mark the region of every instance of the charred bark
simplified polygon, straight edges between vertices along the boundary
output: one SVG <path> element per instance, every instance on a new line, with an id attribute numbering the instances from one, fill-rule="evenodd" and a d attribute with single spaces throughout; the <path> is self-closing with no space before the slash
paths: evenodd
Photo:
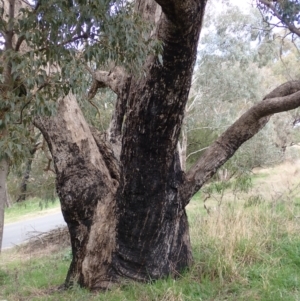
<path id="1" fill-rule="evenodd" d="M 139 159 L 143 160 L 143 165 L 139 162 L 133 167 L 130 178 L 127 173 L 127 178 L 123 177 L 117 197 L 118 214 L 117 235 L 118 239 L 117 248 L 114 258 L 114 267 L 117 274 L 123 276 L 136 280 L 146 281 L 152 279 L 156 279 L 168 275 L 177 275 L 184 268 L 189 266 L 192 262 L 192 258 L 187 219 L 186 213 L 178 196 L 178 188 L 182 181 L 182 173 L 178 156 L 174 156 L 169 168 L 165 170 L 165 164 L 159 170 L 150 156 L 151 150 Z M 148 172 L 142 173 L 143 168 Z"/>
<path id="2" fill-rule="evenodd" d="M 121 181 L 117 196 L 118 219 L 117 228 L 117 247 L 114 265 L 117 274 L 138 280 L 156 279 L 169 274 L 175 275 L 191 264 L 192 259 L 187 218 L 183 202 L 178 192 L 183 180 L 183 174 L 176 149 L 182 121 L 190 87 L 193 69 L 196 57 L 196 52 L 205 4 L 204 0 L 198 2 L 199 14 L 192 15 L 182 24 L 169 19 L 167 15 L 162 14 L 158 23 L 157 32 L 158 37 L 164 42 L 163 65 L 155 57 L 149 60 L 146 68 L 147 74 L 145 78 L 132 80 L 128 99 L 121 156 Z M 181 6 L 179 2 L 174 5 L 185 14 L 185 5 Z M 188 1 L 191 9 L 193 4 Z"/>

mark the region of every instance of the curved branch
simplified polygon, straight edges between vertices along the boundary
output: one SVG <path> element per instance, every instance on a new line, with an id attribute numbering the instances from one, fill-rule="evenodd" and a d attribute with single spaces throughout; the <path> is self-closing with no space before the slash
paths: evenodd
<path id="1" fill-rule="evenodd" d="M 290 95 L 300 90 L 300 81 L 289 81 L 279 86 L 272 91 L 263 98 L 263 100 L 278 97 L 282 97 Z"/>
<path id="2" fill-rule="evenodd" d="M 202 187 L 204 183 L 208 180 L 216 173 L 217 169 L 223 165 L 227 160 L 231 158 L 238 148 L 245 142 L 251 138 L 263 128 L 273 114 L 294 109 L 300 106 L 300 81 L 294 81 L 292 82 L 288 82 L 280 86 L 267 95 L 262 102 L 257 103 L 245 113 L 218 138 L 200 158 L 187 174 L 180 192 L 183 198 L 182 199 L 188 201 L 183 205 L 186 205 L 194 194 Z"/>

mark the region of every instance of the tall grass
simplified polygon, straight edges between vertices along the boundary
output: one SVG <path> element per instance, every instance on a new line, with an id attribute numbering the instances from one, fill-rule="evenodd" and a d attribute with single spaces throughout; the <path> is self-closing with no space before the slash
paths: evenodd
<path id="1" fill-rule="evenodd" d="M 234 291 L 238 291 L 239 299 L 232 300 L 251 300 L 250 295 L 255 300 L 300 300 L 300 238 L 299 234 L 300 227 L 299 202 L 279 202 L 275 204 L 271 202 L 256 203 L 252 206 L 233 206 L 229 203 L 211 212 L 209 216 L 199 215 L 191 220 L 191 236 L 196 261 L 192 272 L 197 274 L 198 280 L 207 278 L 211 281 L 216 282 L 220 287 L 227 288 L 234 287 Z M 293 290 L 286 290 L 293 283 Z M 282 278 L 291 279 L 282 283 Z M 251 289 L 254 284 L 256 292 Z M 228 295 L 226 300 L 230 300 Z"/>
<path id="2" fill-rule="evenodd" d="M 275 246 L 283 240 L 288 238 L 292 239 L 297 238 L 299 231 L 299 222 L 297 218 L 290 214 L 290 208 L 285 208 L 284 211 L 272 208 L 271 204 L 266 204 L 252 208 L 236 208 L 229 206 L 225 206 L 207 216 L 199 216 L 191 223 L 191 235 L 195 253 L 201 261 L 197 263 L 206 275 L 208 271 L 213 276 L 219 278 L 221 282 L 242 279 L 245 266 L 264 261 L 267 255 L 271 255 L 274 250 Z"/>

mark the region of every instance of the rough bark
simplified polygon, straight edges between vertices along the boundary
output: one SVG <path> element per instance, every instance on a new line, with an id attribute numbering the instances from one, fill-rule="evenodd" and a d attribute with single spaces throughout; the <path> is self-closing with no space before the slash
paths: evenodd
<path id="1" fill-rule="evenodd" d="M 0 162 L 0 253 L 1 251 L 3 234 L 4 222 L 4 212 L 5 204 L 7 200 L 6 181 L 6 180 L 8 173 L 8 162 L 4 159 L 3 158 Z"/>
<path id="2" fill-rule="evenodd" d="M 111 279 L 109 275 L 112 259 L 112 252 L 115 247 L 115 232 L 116 218 L 114 213 L 115 207 L 115 201 L 114 197 L 118 184 L 114 171 L 110 173 L 105 162 L 106 156 L 111 160 L 111 154 L 102 154 L 99 150 L 91 131 L 84 118 L 74 96 L 70 94 L 60 101 L 56 118 L 39 118 L 35 120 L 35 125 L 40 129 L 48 143 L 50 151 L 53 157 L 57 178 L 57 189 L 61 204 L 62 212 L 69 229 L 73 255 L 72 262 L 66 280 L 66 285 L 70 285 L 74 282 L 86 287 L 93 289 L 105 288 L 109 286 Z"/>
<path id="3" fill-rule="evenodd" d="M 158 1 L 165 13 L 161 15 L 157 28 L 157 36 L 164 42 L 163 65 L 160 64 L 156 57 L 148 60 L 146 68 L 146 77 L 132 81 L 128 98 L 121 156 L 121 181 L 117 196 L 118 219 L 117 230 L 118 241 L 114 267 L 118 274 L 129 278 L 143 280 L 156 279 L 165 275 L 178 273 L 182 268 L 190 265 L 192 261 L 188 224 L 185 210 L 178 193 L 179 188 L 183 180 L 183 175 L 176 150 L 180 129 L 189 92 L 198 41 L 206 1 L 197 1 L 197 15 L 194 10 L 195 1 L 186 1 L 183 6 L 181 1 Z M 173 7 L 175 11 L 168 11 L 169 6 Z"/>

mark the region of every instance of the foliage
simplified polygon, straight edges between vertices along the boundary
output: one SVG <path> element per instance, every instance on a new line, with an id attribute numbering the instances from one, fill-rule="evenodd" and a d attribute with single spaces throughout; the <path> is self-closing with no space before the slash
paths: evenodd
<path id="1" fill-rule="evenodd" d="M 128 66 L 134 65 L 148 54 L 149 50 L 149 44 L 153 43 L 153 39 L 148 39 L 151 28 L 140 19 L 138 15 L 132 15 L 132 3 L 127 1 L 119 0 L 90 1 L 88 6 L 85 1 L 76 0 L 74 1 L 59 1 L 52 0 L 48 1 L 36 1 L 35 10 L 23 9 L 25 19 L 19 20 L 20 36 L 25 36 L 30 48 L 35 49 L 35 53 L 45 56 L 46 61 L 51 64 L 74 58 L 74 52 L 79 52 L 81 57 L 87 61 L 91 61 L 98 67 L 102 66 L 108 61 L 112 61 L 118 64 L 124 64 Z"/>
<path id="2" fill-rule="evenodd" d="M 300 30 L 299 26 L 300 22 L 300 2 L 297 0 L 286 0 L 274 1 L 256 0 L 258 9 L 260 10 L 264 21 L 264 30 L 266 34 L 271 36 L 273 34 L 275 37 L 274 28 L 277 32 L 279 27 L 285 29 L 281 36 L 282 41 L 283 41 L 290 36 L 293 43 L 299 50 L 299 44 Z"/>
<path id="3" fill-rule="evenodd" d="M 239 8 L 229 5 L 223 6 L 222 17 L 220 18 L 213 5 L 218 5 L 220 1 L 213 1 L 208 9 L 208 13 L 204 25 L 203 36 L 201 37 L 198 54 L 198 62 L 195 71 L 194 79 L 190 99 L 190 103 L 195 102 L 194 108 L 193 112 L 189 112 L 187 116 L 188 148 L 188 154 L 195 154 L 193 155 L 188 155 L 188 166 L 191 166 L 199 155 L 197 150 L 205 148 L 213 142 L 225 129 L 254 103 L 261 99 L 264 92 L 261 84 L 262 78 L 260 65 L 264 65 L 258 56 L 258 52 L 261 51 L 257 43 L 253 43 L 260 31 L 256 26 L 262 22 L 260 16 L 254 11 L 243 13 Z M 237 170 L 238 163 L 234 159 L 235 163 L 231 164 L 231 169 Z M 251 155 L 258 154 L 254 152 L 250 152 L 248 157 L 244 158 L 249 162 Z M 228 163 L 226 168 L 230 168 Z"/>
<path id="4" fill-rule="evenodd" d="M 2 3 L 2 16 L 0 24 L 0 37 L 1 41 L 9 39 L 3 33 L 9 30 L 14 33 L 13 40 L 13 47 L 3 49 L 0 53 L 1 68 L 0 73 L 0 127 L 2 131 L 0 154 L 4 154 L 14 163 L 20 163 L 20 159 L 28 156 L 28 144 L 23 141 L 29 138 L 28 127 L 35 115 L 51 115 L 55 113 L 57 101 L 71 90 L 82 102 L 86 99 L 86 95 L 91 79 L 86 69 L 108 68 L 116 64 L 121 65 L 136 71 L 148 54 L 160 51 L 161 47 L 159 42 L 149 36 L 153 25 L 144 22 L 138 15 L 132 13 L 132 3 L 123 0 L 109 1 L 90 1 L 88 6 L 85 1 L 51 1 L 33 1 L 33 5 L 24 5 L 15 9 L 20 12 L 14 19 L 10 18 Z M 7 86 L 7 77 L 10 77 L 10 84 Z"/>

